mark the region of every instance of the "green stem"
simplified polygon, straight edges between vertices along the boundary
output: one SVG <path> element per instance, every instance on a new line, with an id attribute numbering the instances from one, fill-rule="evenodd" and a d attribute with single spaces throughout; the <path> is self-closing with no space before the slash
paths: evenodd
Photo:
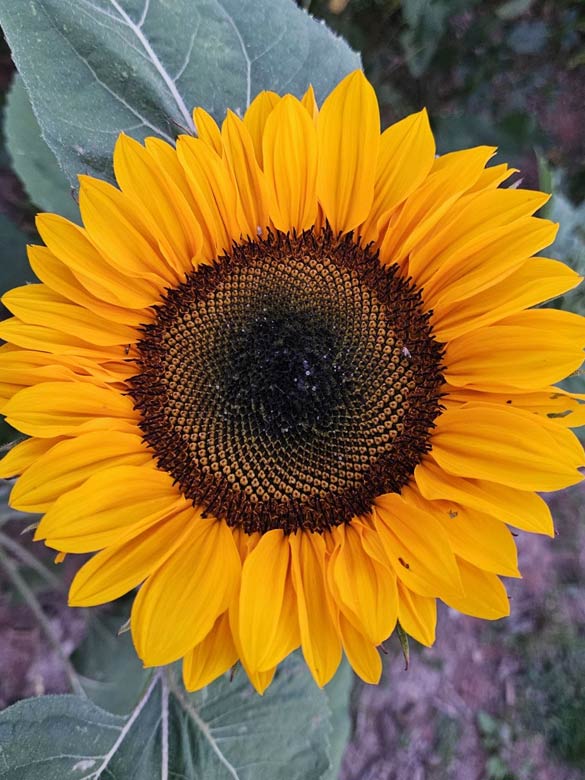
<path id="1" fill-rule="evenodd" d="M 400 624 L 398 622 L 396 627 L 398 636 L 403 654 L 404 659 L 405 663 L 405 671 L 408 671 L 410 662 L 409 640 L 408 636 Z"/>
<path id="2" fill-rule="evenodd" d="M 0 568 L 4 570 L 9 580 L 31 610 L 63 665 L 67 677 L 73 692 L 86 699 L 86 694 L 76 673 L 69 659 L 64 652 L 60 642 L 49 620 L 45 615 L 34 594 L 21 575 L 17 567 L 0 545 Z"/>
<path id="3" fill-rule="evenodd" d="M 63 590 L 63 584 L 57 575 L 52 572 L 30 552 L 6 534 L 0 531 L 0 545 L 5 547 L 9 551 L 24 564 L 35 571 L 51 586 L 59 590 Z"/>

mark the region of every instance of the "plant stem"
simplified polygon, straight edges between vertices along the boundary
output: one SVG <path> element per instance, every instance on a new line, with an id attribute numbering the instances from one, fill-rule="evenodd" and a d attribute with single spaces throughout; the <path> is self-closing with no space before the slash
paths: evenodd
<path id="1" fill-rule="evenodd" d="M 48 569 L 47 567 L 25 548 L 6 534 L 0 531 L 0 545 L 3 546 L 8 550 L 24 564 L 30 568 L 35 570 L 48 584 L 55 588 L 62 590 L 63 584 L 59 577 Z"/>
<path id="2" fill-rule="evenodd" d="M 33 613 L 63 665 L 67 677 L 73 692 L 86 699 L 86 694 L 77 675 L 69 659 L 64 652 L 60 642 L 50 622 L 44 613 L 35 595 L 19 572 L 18 568 L 0 545 L 0 567 L 4 571 L 16 590 Z"/>

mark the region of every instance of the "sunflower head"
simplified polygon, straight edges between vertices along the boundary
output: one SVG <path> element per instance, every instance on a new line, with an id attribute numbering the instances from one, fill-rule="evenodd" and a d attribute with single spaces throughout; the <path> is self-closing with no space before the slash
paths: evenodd
<path id="1" fill-rule="evenodd" d="M 241 242 L 211 265 L 202 266 L 168 294 L 137 345 L 139 373 L 129 381 L 136 408 L 141 411 L 141 429 L 161 468 L 175 477 L 183 494 L 208 515 L 213 515 L 249 533 L 280 529 L 288 534 L 298 530 L 325 531 L 369 512 L 377 495 L 401 491 L 428 448 L 430 429 L 439 409 L 441 347 L 433 337 L 416 288 L 354 240 L 353 235 L 337 236 L 328 228 L 296 234 L 269 231 L 266 237 Z"/>
<path id="2" fill-rule="evenodd" d="M 143 145 L 121 134 L 113 158 L 118 186 L 80 176 L 81 228 L 53 214 L 37 217 L 45 247 L 30 247 L 29 258 L 40 283 L 10 291 L 2 300 L 15 317 L 1 324 L 2 412 L 26 437 L 0 463 L 1 476 L 19 475 L 10 499 L 14 508 L 44 514 L 35 536 L 60 553 L 96 553 L 79 571 L 71 587 L 70 604 L 88 606 L 112 600 L 140 585 L 130 619 L 136 650 L 148 667 L 182 659 L 187 688 L 201 688 L 239 660 L 260 693 L 268 686 L 280 661 L 299 646 L 320 686 L 334 675 L 343 651 L 364 681 L 377 682 L 382 668 L 377 647 L 397 625 L 425 645 L 434 642 L 437 598 L 465 613 L 493 620 L 510 610 L 500 576 L 518 576 L 515 544 L 507 526 L 552 535 L 551 515 L 536 491 L 556 490 L 579 481 L 584 452 L 569 428 L 585 422 L 581 400 L 553 386 L 581 365 L 585 330 L 581 317 L 535 306 L 575 286 L 580 277 L 558 261 L 533 256 L 553 241 L 556 225 L 533 215 L 548 199 L 541 193 L 504 186 L 514 171 L 503 164 L 487 166 L 496 150 L 483 146 L 438 157 L 425 111 L 381 131 L 376 95 L 360 71 L 346 77 L 318 109 L 311 88 L 302 99 L 265 92 L 257 96 L 242 119 L 229 111 L 221 127 L 200 108 L 193 113 L 199 137 L 180 136 L 174 146 L 150 137 Z"/>

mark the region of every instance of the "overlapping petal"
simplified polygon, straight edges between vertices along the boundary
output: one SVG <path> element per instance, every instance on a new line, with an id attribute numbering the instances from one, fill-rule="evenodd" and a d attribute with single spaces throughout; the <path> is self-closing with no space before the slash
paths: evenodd
<path id="1" fill-rule="evenodd" d="M 318 196 L 326 217 L 334 232 L 353 230 L 368 217 L 373 201 L 380 128 L 379 110 L 374 91 L 361 72 L 356 71 L 341 82 L 328 97 L 321 108 L 317 122 L 318 146 L 318 163 L 317 184 Z"/>
<path id="2" fill-rule="evenodd" d="M 270 200 L 272 222 L 276 228 L 284 232 L 295 230 L 299 232 L 310 228 L 315 222 L 317 211 L 317 194 L 316 185 L 317 163 L 317 138 L 314 124 L 307 111 L 296 99 L 289 96 L 281 101 L 267 119 L 263 137 L 263 156 L 267 195 Z"/>
<path id="3" fill-rule="evenodd" d="M 240 576 L 240 562 L 231 532 L 226 525 L 212 518 L 206 519 L 196 516 L 191 518 L 183 543 L 142 586 L 134 602 L 131 616 L 132 634 L 137 651 L 147 666 L 166 664 L 184 656 L 207 637 L 219 617 L 225 613 L 235 595 Z"/>

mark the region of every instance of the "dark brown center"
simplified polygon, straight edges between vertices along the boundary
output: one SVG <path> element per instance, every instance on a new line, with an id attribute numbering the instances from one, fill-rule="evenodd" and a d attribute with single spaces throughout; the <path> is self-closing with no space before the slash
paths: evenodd
<path id="1" fill-rule="evenodd" d="M 140 373 L 129 382 L 145 440 L 154 449 L 158 465 L 174 477 L 185 496 L 209 513 L 249 532 L 280 528 L 288 533 L 300 528 L 321 532 L 369 512 L 376 495 L 401 491 L 429 446 L 430 432 L 439 410 L 442 350 L 432 334 L 428 315 L 422 313 L 420 293 L 410 281 L 401 277 L 396 266 L 382 267 L 375 253 L 355 242 L 352 236 L 336 237 L 328 229 L 293 237 L 280 233 L 234 246 L 232 253 L 192 273 L 182 285 L 168 292 L 138 345 Z"/>

